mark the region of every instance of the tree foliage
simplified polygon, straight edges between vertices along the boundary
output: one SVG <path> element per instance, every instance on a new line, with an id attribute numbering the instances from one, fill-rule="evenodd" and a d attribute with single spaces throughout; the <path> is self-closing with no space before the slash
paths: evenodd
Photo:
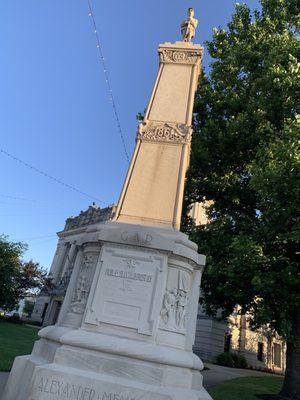
<path id="1" fill-rule="evenodd" d="M 26 248 L 25 244 L 18 242 L 16 243 L 9 241 L 7 237 L 2 235 L 0 238 L 0 308 L 6 311 L 13 310 L 18 304 L 19 300 L 23 298 L 32 289 L 40 288 L 43 284 L 46 274 L 39 264 L 32 261 L 27 262 L 23 262 L 21 258 Z"/>
<path id="2" fill-rule="evenodd" d="M 300 270 L 299 266 L 300 218 L 299 212 L 300 196 L 300 51 L 299 35 L 300 19 L 300 4 L 298 0 L 262 0 L 262 10 L 253 12 L 245 5 L 238 5 L 227 29 L 214 29 L 213 38 L 206 46 L 212 59 L 211 68 L 208 75 L 203 75 L 196 95 L 194 129 L 190 168 L 188 172 L 185 203 L 209 201 L 208 213 L 211 221 L 206 226 L 196 227 L 185 217 L 183 221 L 184 228 L 198 244 L 200 251 L 208 255 L 207 266 L 203 276 L 203 302 L 208 313 L 214 314 L 221 307 L 225 316 L 231 313 L 237 303 L 243 311 L 251 314 L 254 328 L 267 324 L 287 339 L 299 357 L 297 342 L 300 338 L 297 324 L 300 306 Z M 293 391 L 299 396 L 299 387 Z"/>

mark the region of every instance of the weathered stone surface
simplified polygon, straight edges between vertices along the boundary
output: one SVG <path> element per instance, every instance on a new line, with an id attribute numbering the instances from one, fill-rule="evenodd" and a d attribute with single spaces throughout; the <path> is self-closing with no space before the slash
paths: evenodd
<path id="1" fill-rule="evenodd" d="M 175 44 L 167 43 L 159 46 L 160 64 L 158 75 L 143 122 L 139 126 L 136 148 L 118 204 L 115 217 L 116 221 L 179 229 L 181 215 L 185 176 L 189 161 L 189 154 L 192 131 L 191 127 L 194 98 L 200 72 L 203 50 L 201 46 L 186 42 L 176 42 Z"/>

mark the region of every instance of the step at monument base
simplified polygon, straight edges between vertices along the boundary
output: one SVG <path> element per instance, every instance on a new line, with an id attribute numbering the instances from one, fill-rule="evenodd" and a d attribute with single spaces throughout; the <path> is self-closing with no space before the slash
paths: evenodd
<path id="1" fill-rule="evenodd" d="M 16 357 L 10 378 L 19 385 L 10 385 L 10 393 L 6 393 L 4 400 L 125 400 L 212 400 L 202 385 L 202 377 L 199 371 L 188 368 L 177 367 L 108 354 L 66 345 L 57 348 L 52 362 L 37 355 Z M 44 348 L 46 341 L 42 339 Z"/>

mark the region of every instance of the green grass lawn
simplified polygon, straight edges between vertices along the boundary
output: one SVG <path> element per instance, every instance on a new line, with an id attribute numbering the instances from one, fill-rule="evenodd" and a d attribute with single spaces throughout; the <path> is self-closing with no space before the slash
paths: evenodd
<path id="1" fill-rule="evenodd" d="M 19 324 L 15 324 L 6 322 L 0 322 L 0 371 L 10 371 L 15 357 L 17 356 L 31 353 L 32 348 L 34 343 L 38 338 L 38 329 L 31 327 Z"/>
<path id="2" fill-rule="evenodd" d="M 214 400 L 257 400 L 256 394 L 278 394 L 281 388 L 283 382 L 283 378 L 274 376 L 269 377 L 267 376 L 265 377 L 252 377 L 238 378 L 228 381 L 213 388 L 209 392 Z"/>

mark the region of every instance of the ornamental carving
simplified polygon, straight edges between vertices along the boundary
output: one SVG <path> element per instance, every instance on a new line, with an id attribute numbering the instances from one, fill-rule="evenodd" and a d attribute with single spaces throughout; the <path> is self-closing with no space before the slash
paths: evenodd
<path id="1" fill-rule="evenodd" d="M 83 269 L 87 269 L 94 266 L 96 263 L 97 259 L 99 255 L 98 253 L 96 254 L 91 254 L 89 253 L 84 255 L 83 265 Z"/>
<path id="2" fill-rule="evenodd" d="M 89 292 L 91 284 L 87 282 L 87 278 L 83 275 L 78 278 L 76 287 L 73 293 L 73 295 L 70 307 L 71 311 L 77 314 L 80 314 L 84 312 Z"/>
<path id="3" fill-rule="evenodd" d="M 102 209 L 93 203 L 86 211 L 81 211 L 79 215 L 74 217 L 71 217 L 66 220 L 64 231 L 67 231 L 85 226 L 94 224 L 100 222 L 105 222 L 111 220 L 114 210 L 114 206 L 109 206 Z"/>
<path id="4" fill-rule="evenodd" d="M 185 271 L 180 270 L 178 273 L 178 283 L 170 289 L 166 288 L 164 296 L 162 306 L 160 314 L 160 328 L 165 330 L 186 334 L 186 329 L 188 313 L 188 308 L 190 293 L 190 278 L 189 274 Z"/>
<path id="5" fill-rule="evenodd" d="M 96 265 L 99 253 L 93 253 L 87 252 L 83 257 L 83 262 L 80 268 L 79 275 L 77 280 L 76 285 L 73 290 L 71 302 L 70 307 L 70 311 L 76 314 L 81 314 L 84 312 L 89 294 L 92 283 Z"/>
<path id="6" fill-rule="evenodd" d="M 140 124 L 138 135 L 138 139 L 146 140 L 151 141 L 158 141 L 178 143 L 186 143 L 190 141 L 192 132 L 191 128 L 184 124 L 168 123 L 159 123 L 148 122 Z"/>
<path id="7" fill-rule="evenodd" d="M 188 51 L 176 50 L 164 49 L 160 49 L 159 51 L 160 57 L 160 61 L 166 63 L 176 63 L 191 64 L 195 64 L 200 60 L 202 56 L 202 52 Z"/>
<path id="8" fill-rule="evenodd" d="M 161 312 L 161 322 L 160 326 L 165 329 L 182 333 L 184 333 L 186 329 L 187 310 L 188 300 L 188 294 L 184 290 L 175 288 L 172 290 L 166 290 L 164 295 L 163 304 Z"/>

